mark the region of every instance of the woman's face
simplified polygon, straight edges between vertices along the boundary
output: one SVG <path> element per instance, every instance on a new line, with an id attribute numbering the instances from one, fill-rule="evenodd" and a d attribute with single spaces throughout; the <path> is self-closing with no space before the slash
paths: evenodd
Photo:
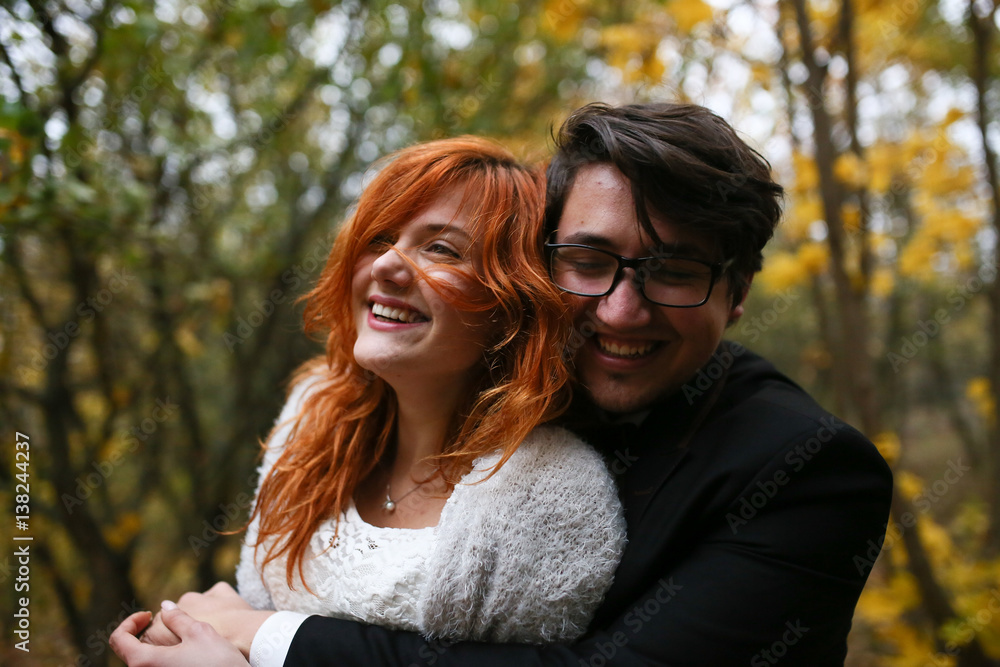
<path id="1" fill-rule="evenodd" d="M 383 378 L 398 391 L 406 384 L 430 389 L 443 381 L 471 383 L 479 373 L 491 331 L 488 312 L 461 311 L 447 301 L 403 258 L 402 253 L 439 285 L 465 299 L 480 300 L 485 292 L 481 284 L 448 269 L 456 269 L 472 275 L 481 275 L 482 249 L 479 240 L 472 237 L 467 212 L 459 209 L 465 188 L 460 185 L 444 191 L 437 199 L 360 258 L 355 268 L 352 285 L 357 336 L 354 347 L 355 358 L 360 366 Z"/>

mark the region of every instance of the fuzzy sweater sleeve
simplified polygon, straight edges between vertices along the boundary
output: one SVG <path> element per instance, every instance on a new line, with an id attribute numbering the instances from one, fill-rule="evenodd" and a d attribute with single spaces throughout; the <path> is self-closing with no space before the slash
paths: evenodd
<path id="1" fill-rule="evenodd" d="M 261 575 L 263 551 L 255 555 L 260 517 L 256 517 L 248 526 L 241 548 L 240 560 L 236 570 L 237 589 L 241 597 L 255 609 L 275 609 L 274 604 Z M 318 376 L 310 376 L 297 384 L 293 389 L 276 422 L 277 427 L 266 445 L 262 462 L 258 469 L 258 480 L 254 503 L 260 491 L 260 485 L 283 452 L 294 424 L 294 419 L 299 412 L 305 399 L 315 387 Z"/>
<path id="2" fill-rule="evenodd" d="M 543 643 L 573 640 L 582 635 L 611 584 L 625 544 L 625 522 L 614 482 L 600 454 L 564 429 L 548 426 L 535 429 L 496 475 L 479 484 L 486 470 L 497 462 L 499 454 L 479 460 L 474 469 L 457 487 L 442 513 L 437 532 L 438 544 L 429 562 L 428 589 L 418 608 L 424 635 L 434 638 L 457 638 L 493 642 Z"/>

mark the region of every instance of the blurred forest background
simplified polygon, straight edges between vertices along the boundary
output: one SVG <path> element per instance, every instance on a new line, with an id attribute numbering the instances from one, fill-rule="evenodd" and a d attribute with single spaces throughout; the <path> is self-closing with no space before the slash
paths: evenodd
<path id="1" fill-rule="evenodd" d="M 233 576 L 239 538 L 218 533 L 240 527 L 252 493 L 257 445 L 279 410 L 289 371 L 318 349 L 301 335 L 295 299 L 316 278 L 338 224 L 360 190 L 366 168 L 381 155 L 419 140 L 470 133 L 496 137 L 527 158 L 544 159 L 551 148 L 549 132 L 571 108 L 590 101 L 690 100 L 708 106 L 730 120 L 769 158 L 789 193 L 784 222 L 733 338 L 764 354 L 877 443 L 897 473 L 896 504 L 881 557 L 858 554 L 858 568 L 874 570 L 856 613 L 849 666 L 1000 665 L 1000 439 L 996 390 L 1000 382 L 1000 283 L 997 272 L 1000 219 L 1000 17 L 995 0 L 640 0 L 623 4 L 606 0 L 421 0 L 328 2 L 323 0 L 5 0 L 0 7 L 0 469 L 4 546 L 0 561 L 0 664 L 97 665 L 112 663 L 106 635 L 129 612 Z M 31 655 L 13 650 L 15 475 L 15 431 L 31 437 Z"/>

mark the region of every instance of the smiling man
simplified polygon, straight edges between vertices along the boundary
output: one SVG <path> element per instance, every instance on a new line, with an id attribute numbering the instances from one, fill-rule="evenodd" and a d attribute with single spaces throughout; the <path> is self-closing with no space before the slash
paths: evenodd
<path id="1" fill-rule="evenodd" d="M 700 665 L 843 665 L 854 607 L 872 565 L 871 544 L 881 544 L 891 497 L 891 472 L 866 437 L 819 407 L 807 394 L 762 358 L 722 339 L 725 329 L 742 315 L 744 299 L 780 216 L 781 189 L 771 178 L 769 165 L 719 117 L 696 105 L 650 104 L 619 107 L 592 104 L 573 113 L 560 130 L 556 154 L 548 168 L 547 245 L 552 279 L 573 301 L 577 327 L 567 353 L 575 358 L 579 388 L 567 422 L 603 452 L 619 486 L 630 538 L 611 588 L 585 636 L 572 644 L 533 646 L 427 642 L 421 636 L 341 620 L 279 612 L 268 617 L 253 638 L 252 664 L 319 665 Z M 214 604 L 231 610 L 230 619 L 245 618 L 236 594 L 216 592 L 187 599 L 194 614 Z M 222 632 L 237 642 L 238 628 L 257 627 L 257 623 L 230 622 Z"/>
<path id="2" fill-rule="evenodd" d="M 658 211 L 649 213 L 649 231 L 639 226 L 629 180 L 611 163 L 593 163 L 580 168 L 566 198 L 556 235 L 557 242 L 549 245 L 553 278 L 557 285 L 574 294 L 580 324 L 587 320 L 597 328 L 576 353 L 577 378 L 595 403 L 606 410 L 621 413 L 643 408 L 678 389 L 713 355 L 726 324 L 742 314 L 742 307 L 725 288 L 729 278 L 721 275 L 723 265 L 717 245 L 708 236 L 671 224 Z M 628 279 L 622 258 L 646 258 L 631 269 Z"/>

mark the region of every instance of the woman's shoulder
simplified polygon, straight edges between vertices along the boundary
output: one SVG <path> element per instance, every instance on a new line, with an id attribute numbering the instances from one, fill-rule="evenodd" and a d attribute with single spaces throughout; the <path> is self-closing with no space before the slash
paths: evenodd
<path id="1" fill-rule="evenodd" d="M 625 543 L 625 524 L 614 481 L 599 454 L 573 434 L 561 428 L 546 426 L 535 429 L 497 472 L 483 481 L 490 467 L 500 459 L 498 454 L 481 459 L 473 472 L 457 485 L 444 509 L 437 530 L 437 546 L 429 565 L 434 583 L 423 606 L 423 628 L 428 635 L 494 641 L 533 642 L 567 641 L 581 635 L 611 582 Z M 457 607 L 469 611 L 460 618 L 446 612 Z"/>
<path id="2" fill-rule="evenodd" d="M 551 478 L 554 473 L 562 473 L 560 479 L 569 484 L 577 483 L 582 477 L 592 481 L 595 476 L 610 482 L 612 478 L 600 454 L 592 447 L 567 429 L 553 425 L 543 425 L 533 429 L 521 444 L 493 477 L 508 478 Z M 479 459 L 475 462 L 473 471 L 463 479 L 462 483 L 474 483 L 485 478 L 500 459 L 500 453 L 496 452 Z"/>
<path id="3" fill-rule="evenodd" d="M 473 471 L 464 477 L 454 491 L 452 504 L 457 513 L 468 519 L 469 512 L 487 511 L 495 520 L 509 511 L 519 521 L 531 521 L 530 516 L 537 513 L 540 521 L 547 521 L 556 513 L 585 522 L 600 516 L 602 522 L 619 516 L 621 512 L 615 481 L 600 454 L 574 434 L 561 427 L 546 425 L 535 428 L 505 463 L 493 475 L 488 475 L 500 458 L 499 452 L 477 460 Z"/>

